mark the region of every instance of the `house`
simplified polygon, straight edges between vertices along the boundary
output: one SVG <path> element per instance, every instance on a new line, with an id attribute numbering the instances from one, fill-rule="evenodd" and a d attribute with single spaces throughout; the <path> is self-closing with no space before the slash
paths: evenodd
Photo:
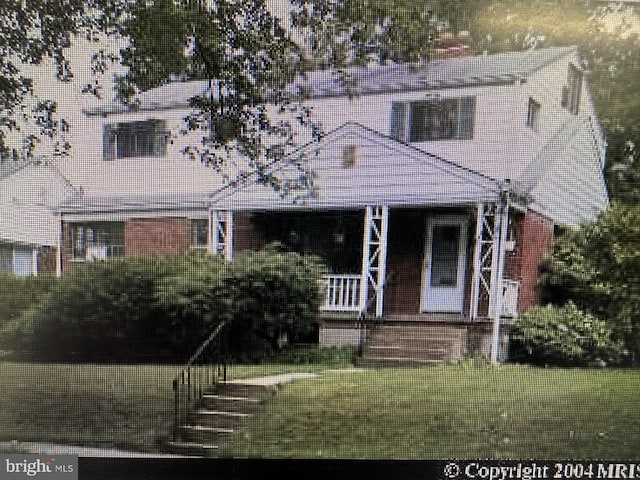
<path id="1" fill-rule="evenodd" d="M 13 249 L 14 271 L 21 273 L 48 271 L 63 274 L 75 264 L 113 256 L 184 251 L 198 247 L 230 257 L 237 251 L 258 249 L 275 239 L 298 251 L 320 254 L 327 264 L 322 343 L 355 343 L 358 333 L 352 320 L 366 308 L 389 321 L 429 321 L 477 330 L 484 351 L 498 353 L 500 322 L 507 325 L 537 301 L 537 264 L 549 250 L 557 227 L 574 226 L 594 219 L 609 204 L 603 176 L 606 146 L 576 49 L 569 47 L 438 60 L 422 65 L 396 65 L 355 68 L 348 73 L 358 82 L 356 96 L 350 95 L 330 72 L 313 72 L 304 81 L 310 94 L 308 103 L 327 134 L 290 153 L 314 179 L 313 188 L 293 200 L 264 185 L 248 182 L 237 188 L 225 184 L 214 170 L 185 159 L 169 135 L 189 111 L 189 98 L 207 91 L 206 82 L 173 83 L 141 94 L 135 110 L 112 103 L 87 111 L 82 140 L 75 148 L 73 158 L 54 165 L 30 165 L 0 180 L 18 191 L 26 178 L 50 177 L 46 192 L 30 191 L 31 199 L 4 193 L 1 237 L 7 251 Z M 272 167 L 283 178 L 295 178 L 301 170 L 286 161 Z M 47 226 L 39 231 L 29 226 L 33 218 Z"/>

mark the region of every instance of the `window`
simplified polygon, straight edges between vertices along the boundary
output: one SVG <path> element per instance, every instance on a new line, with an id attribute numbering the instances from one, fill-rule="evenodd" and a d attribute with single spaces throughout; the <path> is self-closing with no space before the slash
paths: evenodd
<path id="1" fill-rule="evenodd" d="M 583 77 L 583 72 L 573 65 L 569 65 L 567 80 L 567 84 L 563 88 L 561 105 L 573 114 L 577 114 L 579 111 L 580 100 Z"/>
<path id="2" fill-rule="evenodd" d="M 141 121 L 106 125 L 104 129 L 103 142 L 103 156 L 104 160 L 113 160 L 118 158 L 146 156 L 165 156 L 167 143 L 169 134 L 164 121 L 158 120 Z"/>
<path id="3" fill-rule="evenodd" d="M 119 222 L 98 222 L 100 223 L 78 224 L 72 225 L 72 258 L 76 261 L 85 261 L 104 260 L 111 257 L 124 255 L 124 243 L 123 224 Z"/>
<path id="4" fill-rule="evenodd" d="M 208 243 L 208 219 L 191 219 L 191 248 L 206 248 Z"/>
<path id="5" fill-rule="evenodd" d="M 540 116 L 541 104 L 534 100 L 533 98 L 529 97 L 527 116 L 526 122 L 526 126 L 529 127 L 535 131 L 538 131 L 539 126 Z"/>
<path id="6" fill-rule="evenodd" d="M 4 244 L 0 244 L 0 271 L 22 276 L 37 275 L 37 253 L 31 247 L 16 245 Z"/>
<path id="7" fill-rule="evenodd" d="M 396 102 L 392 103 L 391 122 L 391 136 L 399 140 L 410 142 L 418 142 L 455 139 L 473 139 L 473 134 L 476 98 L 472 96 L 467 97 L 403 102 Z"/>

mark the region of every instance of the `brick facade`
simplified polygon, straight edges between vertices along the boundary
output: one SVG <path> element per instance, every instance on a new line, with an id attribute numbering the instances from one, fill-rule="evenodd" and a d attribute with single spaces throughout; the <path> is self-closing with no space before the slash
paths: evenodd
<path id="1" fill-rule="evenodd" d="M 49 275 L 53 276 L 56 275 L 56 262 L 57 250 L 55 247 L 47 246 L 43 246 L 39 248 L 38 263 L 38 275 Z"/>
<path id="2" fill-rule="evenodd" d="M 505 277 L 521 282 L 518 303 L 518 313 L 523 313 L 538 302 L 539 298 L 538 284 L 540 263 L 549 252 L 552 246 L 554 237 L 554 225 L 552 221 L 535 212 L 527 211 L 526 213 L 513 219 L 513 230 L 516 243 L 514 250 L 508 253 L 505 268 Z"/>
<path id="3" fill-rule="evenodd" d="M 191 241 L 190 220 L 183 217 L 170 217 L 166 218 L 145 218 L 129 219 L 124 222 L 124 256 L 163 255 L 178 253 L 184 253 L 189 250 Z M 62 249 L 61 253 L 63 274 L 71 271 L 76 263 L 73 259 L 72 246 L 72 235 L 74 223 L 63 222 L 62 229 Z M 55 262 L 54 267 L 53 273 L 55 273 Z"/>
<path id="4" fill-rule="evenodd" d="M 167 218 L 143 219 L 131 219 L 126 221 L 124 227 L 124 253 L 128 256 L 161 255 L 176 253 L 184 253 L 189 250 L 190 242 L 190 222 L 188 218 L 171 217 Z"/>
<path id="5" fill-rule="evenodd" d="M 248 213 L 238 212 L 233 215 L 233 252 L 252 251 L 257 251 L 264 247 L 265 242 L 262 234 L 257 226 L 252 220 L 252 214 Z"/>

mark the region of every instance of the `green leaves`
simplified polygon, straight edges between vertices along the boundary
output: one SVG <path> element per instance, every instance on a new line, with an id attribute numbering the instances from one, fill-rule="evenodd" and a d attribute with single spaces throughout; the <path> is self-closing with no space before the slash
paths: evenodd
<path id="1" fill-rule="evenodd" d="M 556 242 L 553 253 L 543 267 L 543 292 L 545 300 L 558 304 L 573 301 L 578 307 L 595 315 L 605 321 L 612 331 L 613 337 L 623 342 L 630 353 L 632 362 L 640 360 L 640 206 L 614 203 L 598 220 L 577 230 L 564 233 Z"/>
<path id="2" fill-rule="evenodd" d="M 573 302 L 569 302 L 562 307 L 548 306 L 531 308 L 515 325 L 511 333 L 512 349 L 512 356 L 516 359 L 540 365 L 573 366 L 601 366 L 618 364 L 623 359 L 624 349 L 621 342 L 613 340 L 611 329 L 606 323 L 590 314 L 580 311 Z"/>
<path id="3" fill-rule="evenodd" d="M 284 337 L 289 342 L 309 341 L 315 332 L 315 322 L 320 300 L 320 276 L 323 269 L 316 259 L 291 253 L 267 251 L 239 255 L 231 264 L 216 256 L 195 252 L 191 255 L 162 258 L 125 258 L 77 266 L 74 272 L 54 281 L 16 280 L 7 281 L 7 292 L 12 285 L 32 288 L 33 306 L 23 300 L 4 310 L 7 318 L 0 322 L 0 349 L 16 339 L 24 342 L 26 347 L 46 360 L 67 360 L 105 362 L 133 362 L 148 361 L 183 362 L 192 354 L 216 325 L 223 321 L 229 322 L 227 334 L 231 354 L 239 358 L 258 359 L 281 348 Z"/>

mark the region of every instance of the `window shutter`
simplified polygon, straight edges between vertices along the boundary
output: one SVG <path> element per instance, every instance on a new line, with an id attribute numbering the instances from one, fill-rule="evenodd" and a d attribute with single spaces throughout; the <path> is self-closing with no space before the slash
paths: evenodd
<path id="1" fill-rule="evenodd" d="M 407 106 L 408 106 L 406 102 L 392 102 L 391 117 L 390 133 L 391 137 L 397 140 L 406 141 L 406 116 Z"/>
<path id="2" fill-rule="evenodd" d="M 475 116 L 476 96 L 468 96 L 459 98 L 459 117 L 457 139 L 473 139 L 474 119 Z"/>
<path id="3" fill-rule="evenodd" d="M 114 160 L 116 157 L 116 128 L 112 125 L 105 125 L 103 132 L 103 160 L 109 161 L 110 160 Z"/>

